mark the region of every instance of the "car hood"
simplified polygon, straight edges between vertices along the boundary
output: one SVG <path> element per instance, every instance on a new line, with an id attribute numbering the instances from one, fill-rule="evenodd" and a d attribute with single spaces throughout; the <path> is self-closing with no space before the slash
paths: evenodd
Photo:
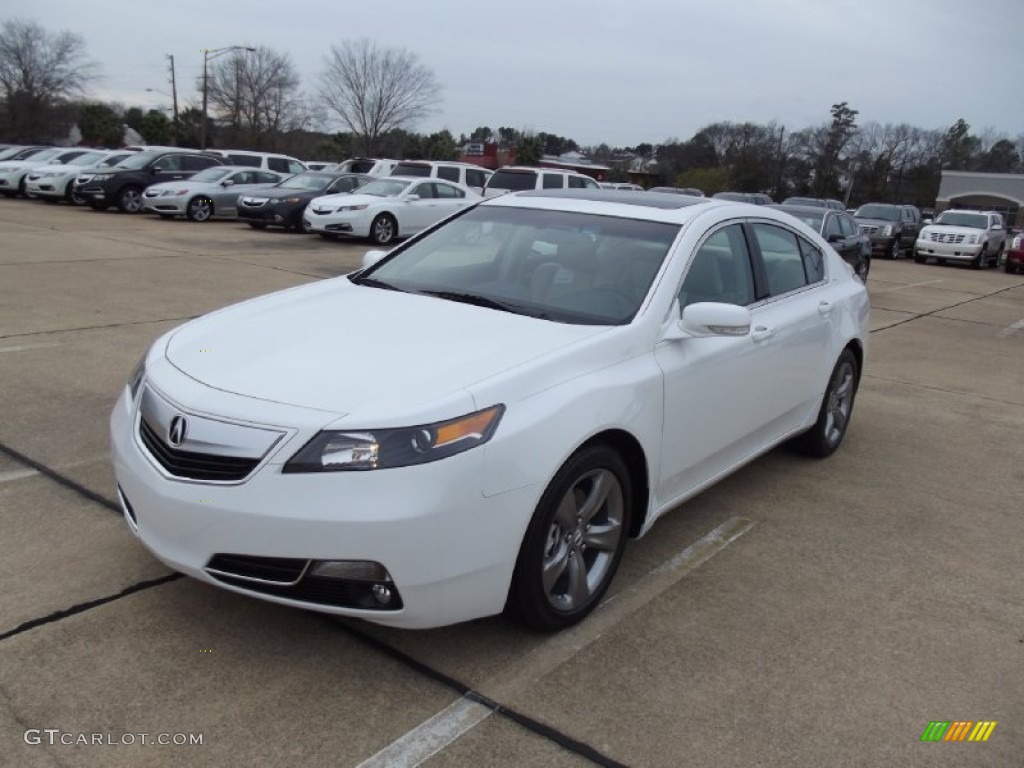
<path id="1" fill-rule="evenodd" d="M 170 363 L 187 375 L 211 387 L 236 394 L 335 413 L 395 414 L 395 418 L 463 394 L 471 385 L 608 330 L 604 327 L 563 324 L 426 296 L 355 285 L 343 277 L 274 294 L 221 310 L 186 324 L 171 335 L 165 353 Z"/>
<path id="2" fill-rule="evenodd" d="M 90 165 L 82 165 L 71 163 L 65 164 L 56 163 L 31 167 L 33 172 L 65 171 L 69 173 L 76 173 L 85 169 L 95 167 Z"/>
<path id="3" fill-rule="evenodd" d="M 895 228 L 900 223 L 891 220 L 885 219 L 861 217 L 855 217 L 855 221 L 860 225 L 876 226 L 880 227 L 885 226 L 891 226 Z"/>
<path id="4" fill-rule="evenodd" d="M 393 196 L 384 197 L 380 196 L 360 194 L 357 192 L 351 193 L 339 193 L 322 196 L 315 198 L 314 202 L 319 205 L 342 205 L 346 206 L 363 205 L 372 205 L 387 202 L 394 202 L 398 199 Z"/>
<path id="5" fill-rule="evenodd" d="M 282 189 L 275 186 L 267 187 L 269 188 L 251 192 L 248 189 L 241 194 L 250 195 L 272 199 L 280 199 L 290 197 L 298 197 L 307 200 L 311 200 L 321 195 L 319 191 L 302 190 L 292 189 Z"/>
<path id="6" fill-rule="evenodd" d="M 969 235 L 971 234 L 982 235 L 986 231 L 977 228 L 958 225 L 942 224 L 933 224 L 926 225 L 922 230 L 922 233 L 930 231 L 939 231 L 944 233 Z"/>

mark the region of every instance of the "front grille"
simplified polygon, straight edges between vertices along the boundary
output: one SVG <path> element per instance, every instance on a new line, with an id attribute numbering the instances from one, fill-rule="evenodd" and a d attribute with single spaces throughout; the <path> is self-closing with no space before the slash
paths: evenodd
<path id="1" fill-rule="evenodd" d="M 177 477 L 196 480 L 223 481 L 239 481 L 249 475 L 259 462 L 259 459 L 216 455 L 178 450 L 165 443 L 147 423 L 144 419 L 140 419 L 139 435 L 144 445 L 156 461 L 168 472 Z"/>
<path id="2" fill-rule="evenodd" d="M 876 234 L 880 228 L 877 226 L 865 225 L 861 225 L 859 228 L 861 233 L 869 235 Z"/>
<path id="3" fill-rule="evenodd" d="M 963 242 L 965 238 L 965 234 L 960 234 L 941 232 L 935 232 L 934 231 L 927 233 L 929 234 L 929 238 L 932 242 L 952 244 L 959 244 Z"/>
<path id="4" fill-rule="evenodd" d="M 303 575 L 308 561 L 303 559 L 262 557 L 227 554 L 216 554 L 205 567 L 209 575 L 221 582 L 249 591 L 319 605 L 383 611 L 402 609 L 402 599 L 393 584 L 388 583 L 393 599 L 383 607 L 373 596 L 372 587 L 375 582 L 356 580 L 345 580 Z M 252 581 L 248 579 L 267 579 L 264 581 Z M 301 578 L 297 583 L 285 583 Z"/>

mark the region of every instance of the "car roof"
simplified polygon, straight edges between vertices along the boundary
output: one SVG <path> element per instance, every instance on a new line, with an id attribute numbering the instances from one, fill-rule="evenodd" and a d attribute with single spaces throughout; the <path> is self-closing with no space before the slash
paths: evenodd
<path id="1" fill-rule="evenodd" d="M 835 214 L 847 212 L 820 206 L 793 204 L 772 204 L 765 207 L 781 210 L 788 212 L 792 211 L 807 214 L 826 215 L 830 213 Z"/>

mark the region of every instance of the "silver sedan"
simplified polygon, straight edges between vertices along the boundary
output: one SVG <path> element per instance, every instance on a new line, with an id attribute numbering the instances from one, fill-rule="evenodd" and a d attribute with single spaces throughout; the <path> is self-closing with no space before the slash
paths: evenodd
<path id="1" fill-rule="evenodd" d="M 277 173 L 258 169 L 232 166 L 215 166 L 200 172 L 188 179 L 155 184 L 147 187 L 143 195 L 143 210 L 156 213 L 162 217 L 186 216 L 190 221 L 206 221 L 213 217 L 235 217 L 237 212 L 237 200 L 240 193 L 247 193 L 276 185 L 288 176 Z"/>

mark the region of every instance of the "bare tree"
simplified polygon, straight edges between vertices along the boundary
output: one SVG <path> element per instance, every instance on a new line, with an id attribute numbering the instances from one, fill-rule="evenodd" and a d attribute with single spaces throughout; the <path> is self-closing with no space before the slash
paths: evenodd
<path id="1" fill-rule="evenodd" d="M 338 115 L 346 128 L 360 140 L 367 155 L 373 154 L 379 138 L 390 130 L 407 126 L 430 112 L 435 105 L 441 89 L 430 69 L 421 63 L 416 55 L 403 48 L 383 48 L 367 38 L 333 45 L 320 78 L 320 94 L 328 108 Z"/>
<path id="2" fill-rule="evenodd" d="M 70 32 L 51 33 L 36 23 L 16 19 L 5 21 L 0 28 L 0 87 L 3 99 L 2 133 L 8 138 L 18 141 L 29 141 L 48 138 L 53 128 L 49 119 L 54 108 L 71 98 L 82 94 L 85 88 L 95 77 L 95 65 L 86 58 L 84 42 L 81 37 Z"/>
<path id="3" fill-rule="evenodd" d="M 299 90 L 300 79 L 288 55 L 262 46 L 251 52 L 239 50 L 217 61 L 211 68 L 208 83 L 208 99 L 221 118 L 231 122 L 233 143 L 264 149 L 273 144 L 277 134 L 292 127 L 293 119 L 304 108 Z"/>

